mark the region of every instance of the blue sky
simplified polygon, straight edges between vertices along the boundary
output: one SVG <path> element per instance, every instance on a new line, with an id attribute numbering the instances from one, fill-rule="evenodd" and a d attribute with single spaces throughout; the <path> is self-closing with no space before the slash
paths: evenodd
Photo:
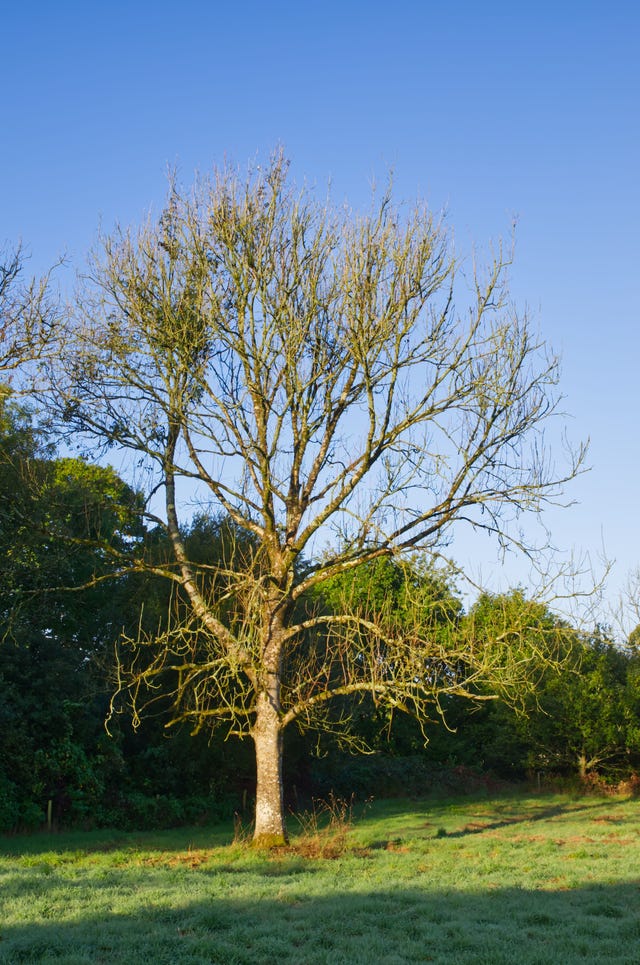
<path id="1" fill-rule="evenodd" d="M 324 189 L 331 178 L 334 198 L 360 205 L 368 199 L 371 181 L 393 168 L 397 195 L 411 200 L 421 194 L 437 212 L 444 207 L 461 254 L 507 236 L 517 218 L 516 260 L 512 273 L 512 293 L 520 306 L 528 305 L 544 338 L 562 355 L 567 430 L 573 439 L 591 438 L 590 471 L 570 491 L 578 506 L 549 514 L 548 522 L 559 545 L 615 558 L 610 596 L 640 562 L 638 419 L 640 395 L 640 123 L 640 10 L 635 3 L 435 3 L 415 0 L 302 3 L 147 2 L 99 4 L 37 1 L 3 8 L 0 41 L 1 122 L 0 183 L 0 240 L 23 240 L 31 252 L 31 270 L 40 272 L 64 252 L 79 267 L 99 224 L 134 223 L 162 203 L 167 167 L 176 165 L 185 181 L 227 158 L 242 164 L 283 144 L 297 175 Z M 461 544 L 460 552 L 483 564 L 483 573 L 510 582 L 522 578 L 518 567 L 494 568 L 489 547 Z"/>

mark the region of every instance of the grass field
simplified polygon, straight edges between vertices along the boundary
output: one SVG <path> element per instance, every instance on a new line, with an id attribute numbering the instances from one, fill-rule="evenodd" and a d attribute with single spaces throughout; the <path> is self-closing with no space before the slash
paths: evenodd
<path id="1" fill-rule="evenodd" d="M 0 961 L 67 965 L 203 963 L 226 965 L 319 965 L 323 963 L 483 963 L 487 965 L 585 962 L 640 963 L 640 804 L 629 800 L 551 796 L 524 796 L 498 799 L 375 803 L 345 834 L 343 827 L 317 831 L 312 820 L 300 838 L 292 821 L 292 848 L 265 855 L 233 841 L 230 826 L 141 834 L 98 832 L 8 838 L 0 841 Z"/>

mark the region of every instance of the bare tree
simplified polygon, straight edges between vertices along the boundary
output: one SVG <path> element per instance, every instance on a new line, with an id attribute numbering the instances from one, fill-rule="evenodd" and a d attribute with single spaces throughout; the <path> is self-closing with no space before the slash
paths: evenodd
<path id="1" fill-rule="evenodd" d="M 39 355 L 53 334 L 54 306 L 50 296 L 48 275 L 40 280 L 23 281 L 25 256 L 22 246 L 12 248 L 7 245 L 0 253 L 0 377 L 8 379 L 21 365 Z"/>
<path id="2" fill-rule="evenodd" d="M 611 609 L 610 614 L 612 625 L 615 629 L 619 644 L 627 646 L 630 652 L 640 653 L 640 567 L 636 567 L 628 575 L 617 602 Z"/>
<path id="3" fill-rule="evenodd" d="M 296 190 L 282 156 L 244 180 L 225 169 L 186 192 L 173 183 L 160 221 L 105 237 L 84 282 L 47 399 L 73 431 L 129 452 L 155 474 L 150 491 L 164 493 L 164 509 L 148 515 L 165 528 L 173 553 L 169 563 L 139 561 L 175 583 L 181 603 L 163 635 L 136 641 L 137 660 L 119 682 L 140 706 L 156 686 L 169 687 L 175 720 L 226 721 L 231 732 L 252 736 L 257 757 L 256 843 L 283 842 L 282 738 L 288 724 L 310 722 L 335 696 L 363 694 L 423 716 L 444 693 L 471 694 L 479 677 L 516 687 L 523 661 L 497 640 L 492 648 L 435 628 L 422 607 L 420 619 L 400 625 L 389 612 L 366 613 L 345 603 L 343 612 L 312 611 L 300 604 L 326 581 L 380 558 L 443 548 L 454 524 L 473 525 L 530 551 L 511 524 L 522 514 L 557 499 L 580 467 L 583 451 L 559 474 L 547 458 L 542 432 L 556 405 L 557 364 L 509 304 L 502 254 L 469 285 L 461 276 L 446 232 L 422 206 L 404 210 L 386 192 L 364 217 L 317 202 L 308 189 Z M 205 487 L 210 501 L 252 539 L 255 550 L 242 564 L 232 558 L 215 572 L 189 560 L 181 531 L 189 481 Z M 322 646 L 309 646 L 312 634 L 321 634 Z"/>

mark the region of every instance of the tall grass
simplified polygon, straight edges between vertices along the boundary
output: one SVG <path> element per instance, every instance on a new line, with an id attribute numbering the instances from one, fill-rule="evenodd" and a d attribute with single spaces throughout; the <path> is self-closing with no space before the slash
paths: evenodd
<path id="1" fill-rule="evenodd" d="M 96 833 L 5 839 L 0 846 L 0 962 L 81 965 L 136 963 L 219 963 L 223 965 L 373 963 L 431 962 L 482 965 L 596 962 L 629 963 L 640 962 L 640 817 L 633 801 L 541 796 L 468 801 L 374 803 L 363 817 L 352 823 L 350 810 L 342 821 L 337 810 L 292 824 L 292 847 L 268 853 L 253 852 L 246 844 L 234 843 L 232 826 L 135 835 Z"/>

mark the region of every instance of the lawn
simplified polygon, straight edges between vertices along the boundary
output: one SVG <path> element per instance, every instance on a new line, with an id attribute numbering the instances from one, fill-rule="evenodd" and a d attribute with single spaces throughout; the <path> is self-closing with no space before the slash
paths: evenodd
<path id="1" fill-rule="evenodd" d="M 314 821 L 306 821 L 306 834 L 300 838 L 298 822 L 292 820 L 292 848 L 262 854 L 234 841 L 231 826 L 141 834 L 98 832 L 8 838 L 0 840 L 0 961 L 66 965 L 204 963 L 226 965 L 320 965 L 324 963 L 445 963 L 486 965 L 583 962 L 640 963 L 640 816 L 637 803 L 630 800 L 539 795 L 469 800 L 376 802 L 344 833 L 340 827 L 315 833 Z"/>

